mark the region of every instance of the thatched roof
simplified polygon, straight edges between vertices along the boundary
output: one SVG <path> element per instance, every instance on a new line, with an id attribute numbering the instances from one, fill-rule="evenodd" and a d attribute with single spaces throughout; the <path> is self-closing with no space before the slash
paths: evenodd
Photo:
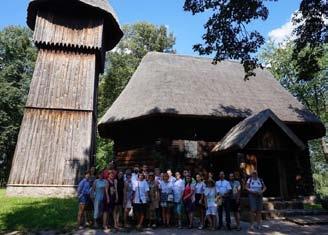
<path id="1" fill-rule="evenodd" d="M 242 65 L 236 62 L 225 61 L 213 66 L 210 59 L 152 52 L 145 56 L 137 70 L 124 90 L 102 118 L 99 124 L 99 133 L 106 137 L 111 136 L 111 128 L 121 122 L 127 122 L 153 116 L 171 116 L 216 119 L 242 119 L 265 109 L 270 109 L 284 122 L 301 124 L 308 123 L 316 123 L 320 130 L 312 130 L 315 136 L 324 134 L 324 127 L 318 118 L 304 107 L 301 103 L 279 84 L 267 70 L 256 70 L 257 77 L 253 77 L 248 81 L 244 81 L 244 71 Z"/>
<path id="2" fill-rule="evenodd" d="M 298 146 L 302 150 L 306 149 L 304 143 L 294 134 L 292 130 L 291 130 L 269 109 L 267 109 L 251 116 L 245 119 L 231 129 L 217 145 L 213 148 L 212 152 L 222 152 L 231 150 L 235 151 L 236 150 L 242 150 L 250 141 L 266 122 L 270 119 L 294 142 L 296 146 Z"/>
<path id="3" fill-rule="evenodd" d="M 60 9 L 67 12 L 74 12 L 75 7 L 81 7 L 84 11 L 89 13 L 93 11 L 97 14 L 102 14 L 105 18 L 105 35 L 110 35 L 105 43 L 106 48 L 104 49 L 109 50 L 113 49 L 123 36 L 123 33 L 121 29 L 117 18 L 115 12 L 108 2 L 108 0 L 30 0 L 28 8 L 27 25 L 33 30 L 34 30 L 36 19 L 36 15 L 39 9 L 43 7 Z"/>

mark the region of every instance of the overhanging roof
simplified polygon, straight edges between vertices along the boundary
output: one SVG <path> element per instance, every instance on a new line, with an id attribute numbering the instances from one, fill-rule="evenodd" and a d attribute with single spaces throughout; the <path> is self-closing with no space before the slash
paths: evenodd
<path id="1" fill-rule="evenodd" d="M 225 120 L 235 120 L 234 124 L 253 114 L 265 109 L 271 109 L 284 123 L 292 125 L 303 132 L 300 138 L 309 139 L 317 138 L 324 135 L 325 131 L 323 124 L 315 115 L 308 110 L 294 97 L 266 70 L 256 69 L 256 76 L 245 82 L 244 77 L 244 69 L 239 62 L 224 61 L 214 66 L 211 59 L 154 52 L 150 52 L 145 56 L 127 86 L 99 122 L 98 129 L 101 137 L 115 139 L 119 136 L 127 136 L 133 134 L 129 127 L 143 120 L 153 120 L 161 118 L 166 122 L 174 118 L 174 123 L 180 120 L 192 121 L 193 125 L 186 126 L 187 130 L 196 129 L 206 120 L 218 122 L 210 129 L 217 128 L 221 124 L 226 126 Z M 149 128 L 147 123 L 141 129 Z M 166 123 L 160 123 L 155 126 L 162 126 Z M 141 130 L 137 135 L 144 134 Z M 228 125 L 227 130 L 233 127 Z M 125 127 L 126 132 L 121 128 Z"/>
<path id="2" fill-rule="evenodd" d="M 83 7 L 84 11 L 80 13 L 90 12 L 94 12 L 99 15 L 103 15 L 105 20 L 104 27 L 105 25 L 105 50 L 109 50 L 113 49 L 123 36 L 123 33 L 121 29 L 115 12 L 107 0 L 30 0 L 28 8 L 27 24 L 33 31 L 34 29 L 36 20 L 36 16 L 39 9 L 45 7 L 49 9 L 55 8 L 64 11 L 68 11 L 72 13 L 78 7 Z"/>
<path id="3" fill-rule="evenodd" d="M 213 148 L 212 152 L 223 152 L 231 150 L 242 150 L 251 140 L 264 124 L 266 122 L 270 119 L 292 140 L 299 149 L 304 150 L 305 146 L 303 142 L 294 134 L 292 130 L 285 125 L 269 108 L 265 110 L 260 112 L 245 119 L 231 129 L 217 145 Z"/>

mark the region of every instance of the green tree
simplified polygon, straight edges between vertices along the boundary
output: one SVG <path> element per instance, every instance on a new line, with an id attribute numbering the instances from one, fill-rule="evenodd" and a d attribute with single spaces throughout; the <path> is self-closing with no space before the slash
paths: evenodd
<path id="1" fill-rule="evenodd" d="M 319 61 L 320 70 L 312 80 L 308 81 L 301 80 L 299 77 L 299 68 L 297 60 L 293 60 L 295 44 L 291 41 L 276 46 L 273 42 L 269 43 L 263 51 L 260 56 L 269 69 L 285 88 L 291 92 L 302 103 L 310 110 L 318 116 L 328 128 L 328 45 L 323 46 L 324 49 L 323 56 Z M 310 146 L 313 174 L 317 193 L 322 196 L 328 197 L 328 163 L 324 151 L 324 141 L 318 140 L 310 141 Z M 308 53 L 308 50 L 312 50 L 311 48 L 307 48 L 298 55 L 302 57 L 304 53 Z"/>
<path id="2" fill-rule="evenodd" d="M 126 86 L 142 59 L 148 52 L 153 51 L 171 53 L 175 53 L 174 47 L 175 43 L 175 38 L 171 32 L 170 34 L 165 26 L 158 26 L 144 22 L 123 26 L 124 37 L 115 49 L 107 54 L 107 61 L 105 74 L 100 79 L 98 103 L 98 116 L 99 118 L 104 115 L 107 110 L 113 103 Z M 97 143 L 97 156 L 98 168 L 104 167 L 104 164 L 110 160 L 113 156 L 113 143 L 98 138 Z"/>
<path id="3" fill-rule="evenodd" d="M 0 31 L 0 115 L 0 179 L 2 182 L 6 182 L 8 176 L 20 126 L 23 115 L 23 110 L 26 100 L 28 94 L 29 86 L 34 68 L 34 63 L 36 59 L 36 50 L 31 40 L 32 32 L 26 28 L 16 27 L 7 27 Z"/>
<path id="4" fill-rule="evenodd" d="M 265 2 L 278 0 L 185 0 L 184 11 L 190 11 L 195 14 L 212 11 L 213 13 L 207 22 L 204 26 L 206 32 L 203 35 L 204 44 L 196 44 L 193 49 L 203 55 L 210 55 L 214 53 L 214 63 L 227 59 L 239 59 L 245 68 L 245 80 L 254 75 L 254 69 L 261 66 L 256 55 L 259 49 L 265 42 L 264 37 L 256 30 L 249 30 L 248 25 L 254 21 L 259 19 L 264 21 L 268 18 L 269 10 L 265 4 Z M 298 13 L 294 16 L 293 21 L 297 26 L 295 33 L 295 47 L 292 59 L 297 62 L 298 70 L 298 78 L 304 80 L 312 80 L 320 70 L 319 60 L 323 56 L 321 43 L 328 42 L 328 31 L 324 21 L 327 17 L 328 5 L 326 0 L 302 0 L 300 6 Z M 301 56 L 297 55 L 300 51 L 305 51 Z"/>

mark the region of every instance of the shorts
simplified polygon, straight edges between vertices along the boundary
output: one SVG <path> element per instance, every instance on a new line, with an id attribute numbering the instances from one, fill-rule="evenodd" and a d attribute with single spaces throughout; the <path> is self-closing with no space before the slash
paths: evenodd
<path id="1" fill-rule="evenodd" d="M 197 207 L 204 206 L 204 205 L 199 203 L 200 199 L 201 201 L 202 194 L 195 194 L 195 206 Z M 202 202 L 200 203 L 203 203 L 203 199 Z"/>
<path id="2" fill-rule="evenodd" d="M 263 200 L 262 196 L 255 195 L 251 194 L 249 194 L 249 200 L 250 210 L 253 211 L 262 211 L 263 205 Z"/>
<path id="3" fill-rule="evenodd" d="M 136 203 L 134 204 L 133 205 L 133 211 L 137 213 L 139 213 L 146 214 L 147 210 L 147 204 L 145 203 Z"/>
<path id="4" fill-rule="evenodd" d="M 217 207 L 215 206 L 210 206 L 212 207 L 208 207 L 206 210 L 206 215 L 209 216 L 207 215 L 212 215 L 216 216 L 217 214 Z"/>
<path id="5" fill-rule="evenodd" d="M 129 200 L 124 204 L 124 208 L 127 209 L 131 209 L 132 208 L 132 204 L 131 200 Z"/>
<path id="6" fill-rule="evenodd" d="M 89 203 L 89 196 L 87 195 L 83 195 L 79 196 L 79 204 L 86 205 L 90 204 Z"/>
<path id="7" fill-rule="evenodd" d="M 182 202 L 177 202 L 179 203 L 174 203 L 174 207 L 175 211 L 178 215 L 181 215 L 182 213 L 182 209 L 183 205 Z"/>
<path id="8" fill-rule="evenodd" d="M 238 202 L 234 199 L 231 199 L 230 206 L 232 212 L 240 212 L 240 202 L 236 203 Z"/>
<path id="9" fill-rule="evenodd" d="M 171 208 L 175 205 L 171 202 L 161 202 L 160 205 L 162 208 Z"/>

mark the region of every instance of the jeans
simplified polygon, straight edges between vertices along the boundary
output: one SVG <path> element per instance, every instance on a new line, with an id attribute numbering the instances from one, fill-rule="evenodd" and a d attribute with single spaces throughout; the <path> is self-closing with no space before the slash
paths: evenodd
<path id="1" fill-rule="evenodd" d="M 229 198 L 224 198 L 223 201 L 222 205 L 218 207 L 219 221 L 219 226 L 220 228 L 223 224 L 223 209 L 224 209 L 226 217 L 226 222 L 227 226 L 230 226 L 231 222 L 230 213 L 230 202 Z"/>

